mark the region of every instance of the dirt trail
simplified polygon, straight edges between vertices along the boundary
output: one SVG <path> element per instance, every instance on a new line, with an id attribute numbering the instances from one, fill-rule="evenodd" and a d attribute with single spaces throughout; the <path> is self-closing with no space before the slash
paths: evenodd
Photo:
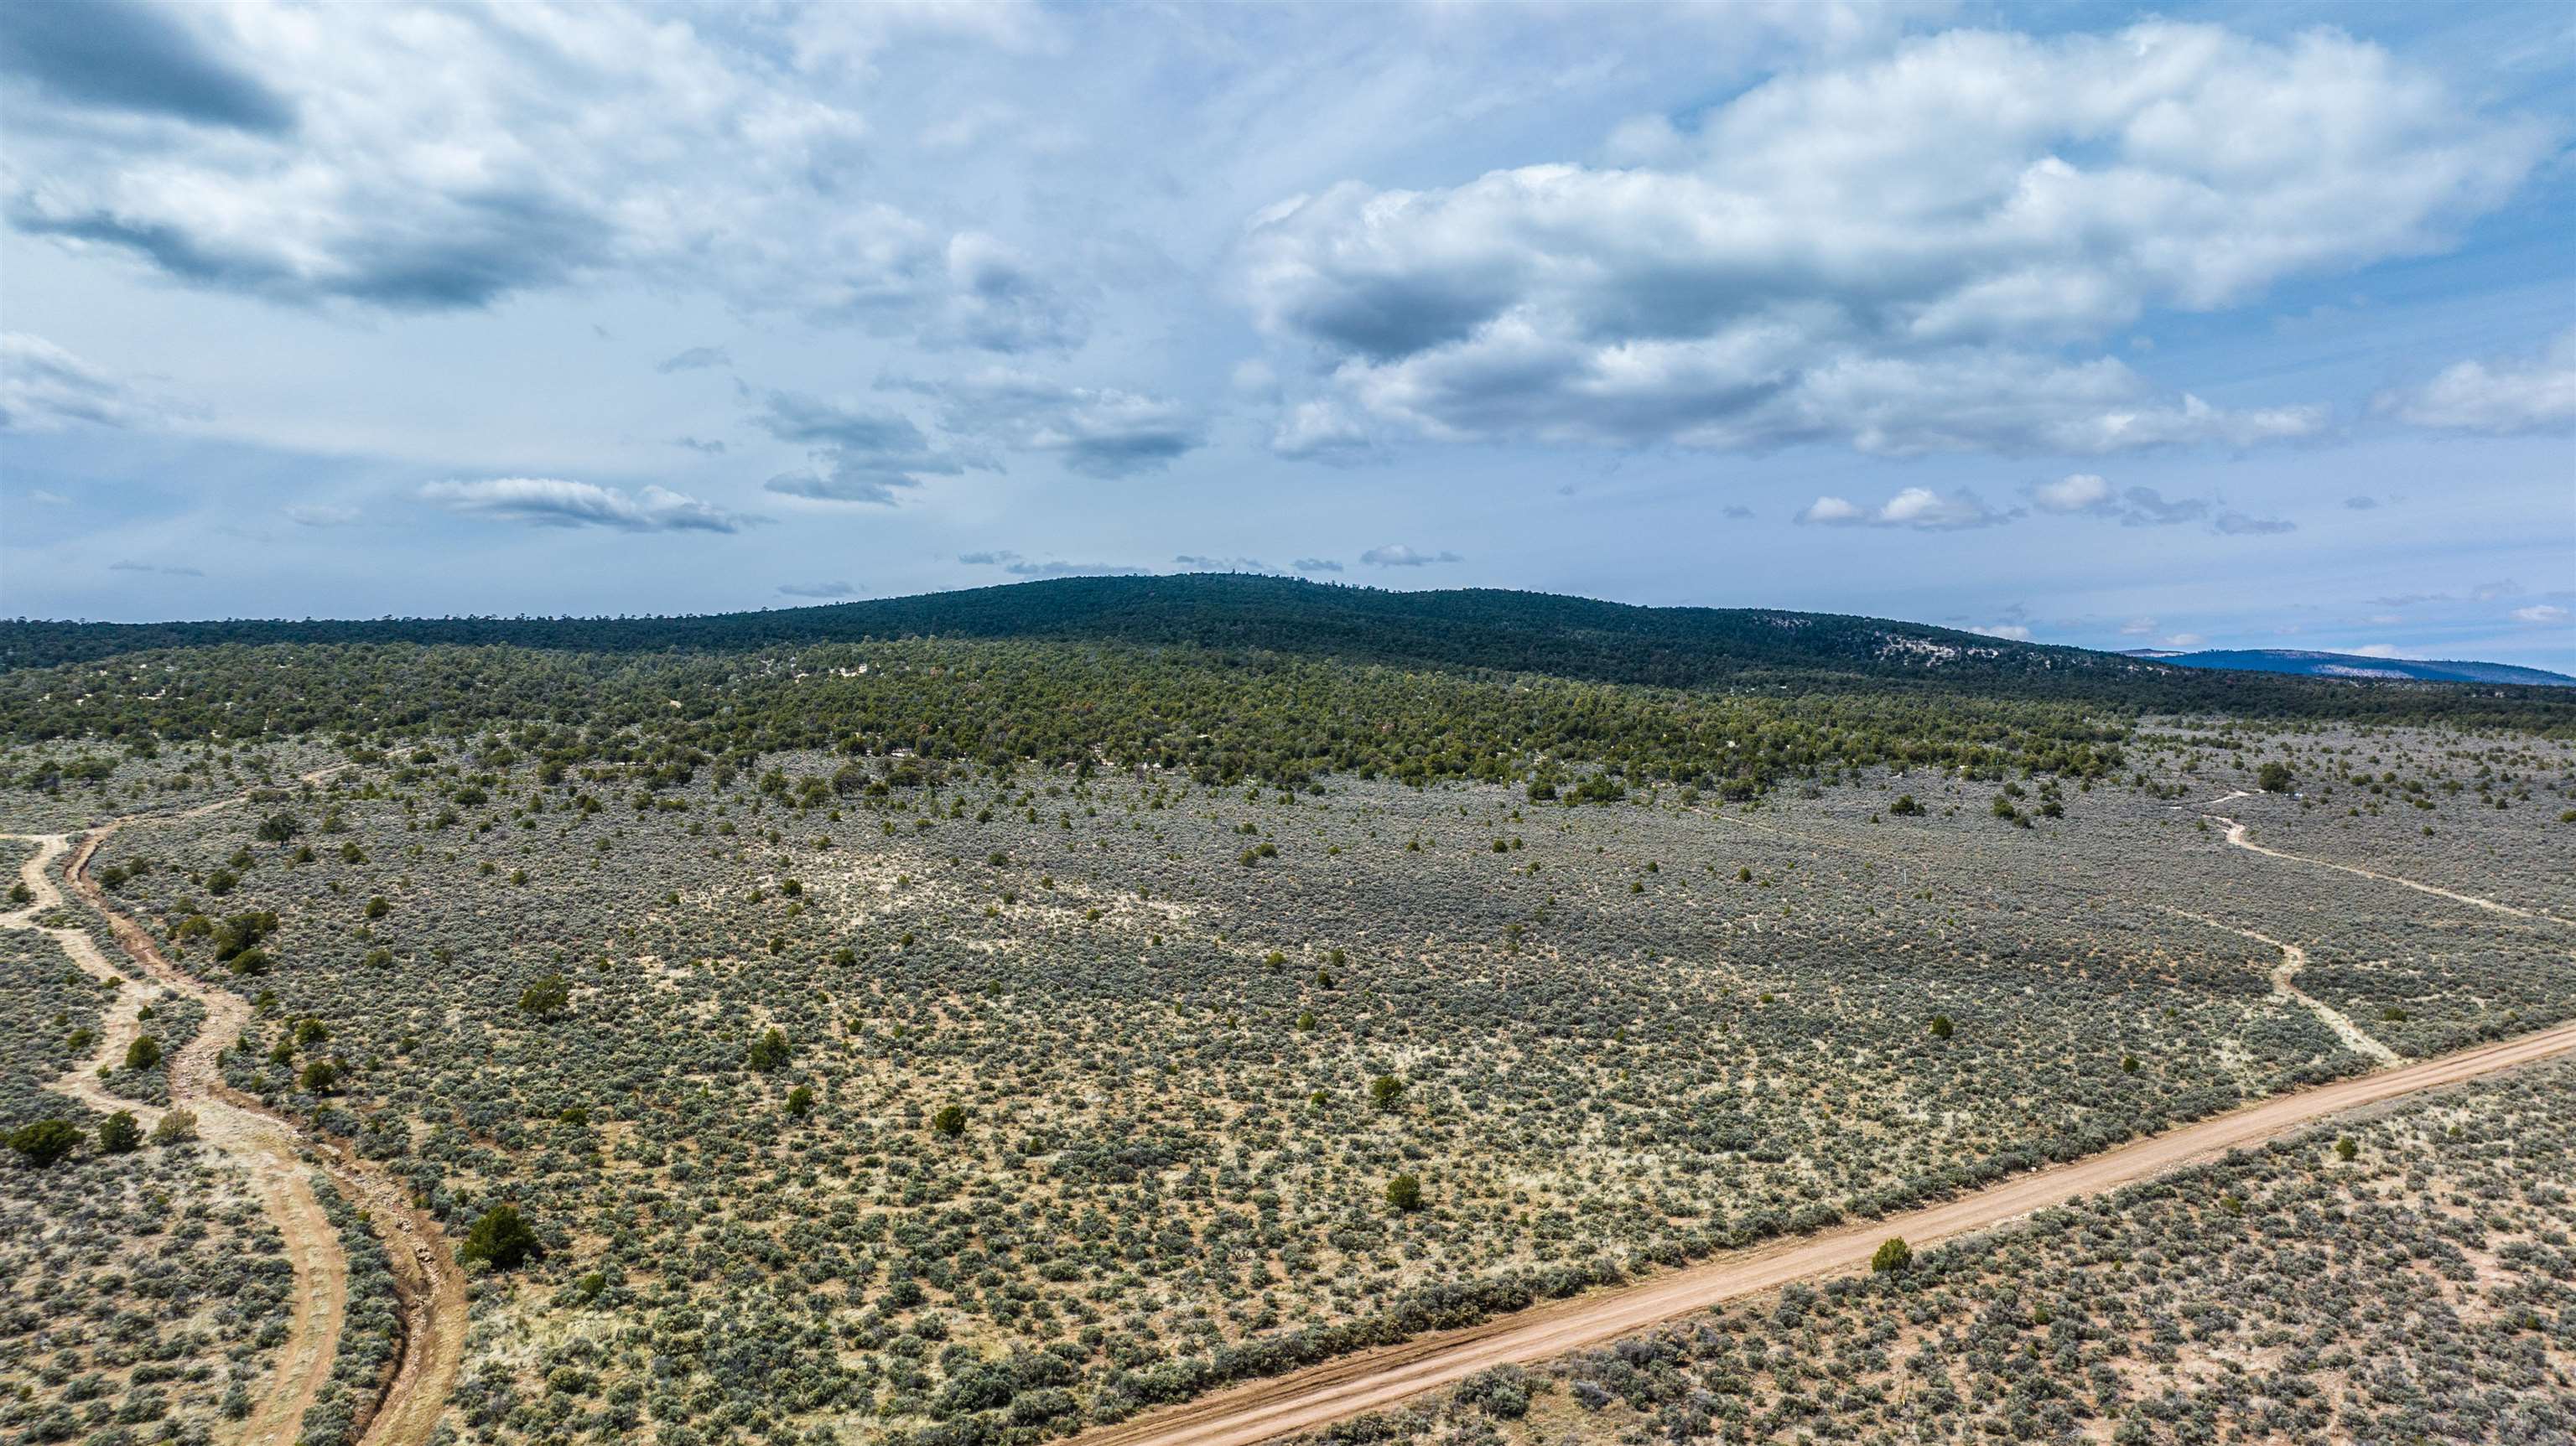
<path id="1" fill-rule="evenodd" d="M 45 932 L 95 977 L 125 979 L 82 930 L 42 928 L 33 918 L 63 901 L 46 867 L 69 850 L 64 881 L 107 921 L 123 953 L 160 987 L 198 1001 L 208 1013 L 197 1035 L 169 1057 L 172 1100 L 197 1115 L 199 1135 L 246 1167 L 256 1192 L 282 1231 L 298 1279 L 287 1345 L 251 1415 L 230 1437 L 239 1442 L 290 1446 L 335 1360 L 347 1303 L 347 1260 L 314 1188 L 304 1152 L 348 1201 L 362 1209 L 385 1247 L 406 1318 L 401 1357 L 361 1437 L 362 1446 L 420 1446 L 429 1439 L 461 1365 L 467 1309 L 462 1276 L 435 1220 L 414 1206 L 401 1184 L 336 1141 L 323 1142 L 223 1082 L 220 1057 L 251 1021 L 251 1007 L 236 994 L 195 980 L 164 957 L 149 932 L 114 908 L 86 871 L 101 842 L 125 825 L 202 816 L 241 803 L 245 794 L 169 814 L 109 821 L 72 844 L 67 835 L 25 836 L 40 847 L 22 871 L 36 902 L 0 919 L 0 926 Z M 150 1124 L 161 1111 L 117 1099 L 98 1090 L 95 1061 L 56 1080 L 54 1087 L 100 1109 L 130 1108 Z M 121 1058 L 143 991 L 128 988 L 111 1011 L 100 1058 Z M 336 769 L 304 775 L 316 783 Z"/>
<path id="2" fill-rule="evenodd" d="M 2515 918 L 2542 921 L 2576 929 L 2576 922 L 2539 910 L 2527 909 L 2352 865 L 2279 851 L 2250 841 L 2247 824 L 2223 815 L 2205 811 L 2249 793 L 2237 792 L 2198 806 L 2205 816 L 2225 825 L 2225 839 L 2228 844 L 2260 855 L 2319 868 L 2335 870 L 2386 883 Z"/>
<path id="3" fill-rule="evenodd" d="M 2232 926 L 2205 915 L 2174 909 L 2171 913 L 2279 950 L 2283 956 L 2282 963 L 2273 970 L 2269 978 L 2276 996 L 2300 1003 L 2326 1025 L 2348 1048 L 2384 1064 L 2397 1064 L 2401 1056 L 2370 1035 L 2347 1015 L 2296 987 L 2294 979 L 2308 961 L 2303 947 L 2276 940 L 2255 931 Z"/>
<path id="4" fill-rule="evenodd" d="M 212 1095 L 206 1070 L 214 1055 L 233 1035 L 210 1006 L 208 1020 L 196 1038 L 170 1058 L 168 1068 L 173 1104 L 196 1114 L 200 1138 L 245 1167 L 252 1190 L 281 1229 L 296 1277 L 286 1342 L 254 1407 L 232 1439 L 288 1446 L 300 1436 L 304 1414 L 330 1373 L 346 1308 L 347 1261 L 283 1125 Z M 121 1061 L 125 1046 L 140 1030 L 135 1017 L 148 991 L 109 963 L 85 930 L 41 926 L 34 919 L 63 902 L 47 867 L 72 848 L 66 835 L 12 836 L 39 845 L 20 873 L 36 899 L 29 906 L 0 917 L 0 926 L 40 933 L 54 941 L 86 974 L 125 985 L 108 1012 L 101 1050 L 92 1060 L 69 1069 L 49 1087 L 103 1113 L 130 1109 L 146 1127 L 159 1124 L 163 1110 L 108 1094 L 97 1075 L 99 1065 Z M 71 868 L 77 871 L 93 844 L 84 842 Z"/>
<path id="5" fill-rule="evenodd" d="M 1496 1365 L 1548 1359 L 1639 1331 L 1669 1319 L 1801 1280 L 1860 1271 L 1881 1242 L 1894 1235 L 1919 1248 L 1992 1228 L 2073 1198 L 2117 1189 L 2234 1150 L 2263 1144 L 2334 1115 L 2523 1064 L 2576 1053 L 2576 1023 L 2543 1032 L 2271 1098 L 2088 1158 L 2010 1179 L 1970 1195 L 1887 1218 L 1728 1254 L 1643 1283 L 1540 1306 L 1473 1327 L 1355 1355 L 1281 1377 L 1254 1382 L 1072 1438 L 1075 1446 L 1247 1446 L 1385 1407 Z"/>

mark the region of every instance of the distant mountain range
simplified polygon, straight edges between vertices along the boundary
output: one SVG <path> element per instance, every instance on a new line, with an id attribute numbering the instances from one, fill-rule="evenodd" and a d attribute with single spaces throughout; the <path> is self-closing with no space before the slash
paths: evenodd
<path id="1" fill-rule="evenodd" d="M 2211 650 L 2185 652 L 2150 649 L 2129 649 L 2127 655 L 2187 667 L 2339 678 L 2511 684 L 2537 686 L 2576 687 L 2576 677 L 2534 668 L 2477 661 L 2396 659 L 2326 652 L 2279 649 Z"/>

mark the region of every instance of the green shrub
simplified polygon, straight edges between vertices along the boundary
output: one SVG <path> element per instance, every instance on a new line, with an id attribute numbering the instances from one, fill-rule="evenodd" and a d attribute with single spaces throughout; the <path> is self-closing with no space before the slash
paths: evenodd
<path id="1" fill-rule="evenodd" d="M 1410 1172 L 1391 1178 L 1385 1188 L 1385 1197 L 1390 1206 L 1401 1212 L 1419 1211 L 1423 1203 L 1423 1193 L 1420 1179 Z"/>
<path id="2" fill-rule="evenodd" d="M 97 1128 L 98 1141 L 101 1151 L 112 1154 L 130 1153 L 142 1143 L 143 1134 L 136 1116 L 130 1111 L 119 1110 L 110 1114 L 101 1121 Z"/>
<path id="3" fill-rule="evenodd" d="M 30 1124 L 8 1135 L 6 1142 L 28 1165 L 39 1169 L 49 1167 L 78 1147 L 82 1137 L 80 1129 L 66 1121 L 49 1119 Z"/>
<path id="4" fill-rule="evenodd" d="M 460 1259 L 468 1262 L 484 1261 L 496 1269 L 510 1269 L 528 1259 L 543 1256 L 541 1242 L 515 1205 L 501 1204 L 488 1210 L 473 1223 L 459 1252 Z"/>

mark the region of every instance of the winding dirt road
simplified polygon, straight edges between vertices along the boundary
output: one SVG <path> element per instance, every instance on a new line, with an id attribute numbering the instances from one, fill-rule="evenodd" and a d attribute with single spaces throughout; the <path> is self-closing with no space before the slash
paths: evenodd
<path id="1" fill-rule="evenodd" d="M 297 1278 L 287 1341 L 251 1414 L 231 1437 L 250 1446 L 293 1446 L 309 1408 L 332 1370 L 347 1309 L 348 1265 L 337 1234 L 313 1187 L 311 1169 L 319 1169 L 345 1198 L 363 1210 L 385 1248 L 406 1318 L 401 1355 L 366 1424 L 361 1446 L 425 1446 L 461 1367 L 467 1307 L 461 1274 L 435 1220 L 416 1207 L 401 1184 L 339 1142 L 322 1140 L 223 1083 L 220 1059 L 251 1021 L 251 1007 L 236 994 L 201 982 L 169 962 L 143 927 L 113 908 L 87 871 L 99 845 L 120 828 L 157 819 L 193 818 L 241 803 L 245 793 L 171 815 L 144 815 L 108 822 L 73 841 L 70 835 L 7 835 L 38 845 L 20 873 L 35 897 L 30 905 L 0 917 L 0 925 L 51 937 L 87 974 L 126 985 L 107 1013 L 99 1052 L 50 1086 L 100 1111 L 130 1109 L 149 1127 L 164 1112 L 107 1094 L 99 1085 L 99 1065 L 117 1062 L 139 1030 L 136 1011 L 162 990 L 192 998 L 208 1011 L 200 1031 L 167 1060 L 172 1101 L 196 1115 L 199 1136 L 244 1167 L 259 1198 L 281 1230 Z M 84 930 L 40 926 L 37 916 L 63 903 L 48 866 L 67 852 L 65 883 L 107 921 L 121 951 L 154 984 L 142 986 L 109 962 Z M 305 776 L 317 783 L 335 768 Z"/>
<path id="2" fill-rule="evenodd" d="M 2225 841 L 2232 846 L 2274 859 L 2351 874 L 2511 917 L 2576 928 L 2576 922 L 2539 910 L 2527 909 L 2348 864 L 2284 852 L 2250 841 L 2247 825 L 2228 816 L 2206 812 L 2211 808 L 2239 797 L 2254 796 L 2240 791 L 2199 806 L 2204 815 L 2225 825 Z"/>

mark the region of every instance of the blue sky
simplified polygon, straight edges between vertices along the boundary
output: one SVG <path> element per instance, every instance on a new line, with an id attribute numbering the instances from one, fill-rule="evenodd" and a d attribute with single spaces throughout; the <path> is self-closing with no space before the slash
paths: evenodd
<path id="1" fill-rule="evenodd" d="M 1658 604 L 1767 605 L 1893 616 L 2081 645 L 2294 647 L 2576 666 L 2576 16 L 2563 5 L 1220 6 L 242 7 L 21 0 L 0 25 L 0 612 L 82 618 L 723 611 L 1103 570 L 1255 569 L 1391 587 L 1510 586 Z"/>

